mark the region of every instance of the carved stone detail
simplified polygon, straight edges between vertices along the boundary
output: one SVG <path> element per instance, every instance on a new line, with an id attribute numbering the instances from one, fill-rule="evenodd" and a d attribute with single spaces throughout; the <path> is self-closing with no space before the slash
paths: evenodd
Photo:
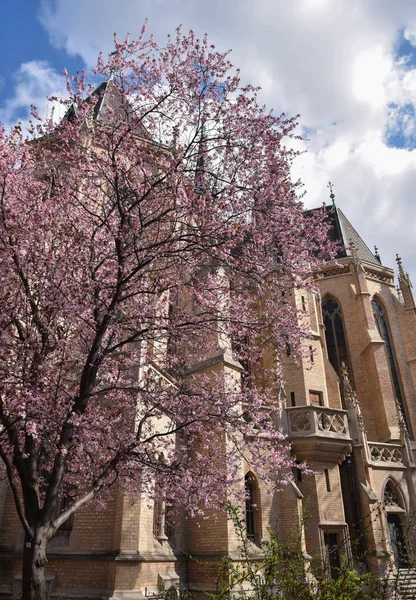
<path id="1" fill-rule="evenodd" d="M 369 442 L 369 450 L 371 458 L 373 462 L 390 463 L 402 464 L 403 460 L 402 447 L 398 445 L 386 444 Z"/>
<path id="2" fill-rule="evenodd" d="M 290 425 L 292 432 L 303 432 L 310 431 L 312 428 L 311 419 L 311 415 L 307 412 L 297 412 L 290 414 Z"/>
<path id="3" fill-rule="evenodd" d="M 346 424 L 344 419 L 341 415 L 337 414 L 333 414 L 323 411 L 318 414 L 318 420 L 317 418 L 318 426 L 318 430 L 323 431 L 329 431 L 335 433 L 346 433 Z"/>

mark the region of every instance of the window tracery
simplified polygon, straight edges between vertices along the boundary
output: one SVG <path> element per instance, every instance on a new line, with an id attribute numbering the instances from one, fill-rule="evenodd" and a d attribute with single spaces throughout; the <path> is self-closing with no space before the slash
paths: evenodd
<path id="1" fill-rule="evenodd" d="M 325 328 L 325 334 L 328 357 L 329 361 L 340 378 L 342 375 L 342 363 L 346 364 L 350 373 L 351 371 L 348 351 L 343 318 L 341 307 L 337 300 L 331 296 L 327 296 L 322 303 L 322 309 Z"/>
<path id="2" fill-rule="evenodd" d="M 403 508 L 399 493 L 395 485 L 390 481 L 388 481 L 385 487 L 384 494 L 384 505 L 387 507 L 398 507 Z"/>

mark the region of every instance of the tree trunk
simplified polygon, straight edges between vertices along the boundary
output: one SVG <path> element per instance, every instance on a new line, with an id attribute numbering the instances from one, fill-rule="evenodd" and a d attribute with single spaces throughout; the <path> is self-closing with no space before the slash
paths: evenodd
<path id="1" fill-rule="evenodd" d="M 47 600 L 47 589 L 45 575 L 45 566 L 47 562 L 46 553 L 46 537 L 44 532 L 38 530 L 35 534 L 34 538 L 30 538 L 26 533 L 23 551 L 22 586 L 22 600 Z"/>

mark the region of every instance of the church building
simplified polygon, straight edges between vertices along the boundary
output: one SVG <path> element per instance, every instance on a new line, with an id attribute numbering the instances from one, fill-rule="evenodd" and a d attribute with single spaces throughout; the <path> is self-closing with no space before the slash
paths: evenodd
<path id="1" fill-rule="evenodd" d="M 295 292 L 293 299 L 310 328 L 310 357 L 301 364 L 295 362 L 288 346 L 284 360 L 285 389 L 281 391 L 276 409 L 282 430 L 291 442 L 291 451 L 297 462 L 307 461 L 310 473 L 295 468 L 292 481 L 279 492 L 271 495 L 253 471 L 245 473 L 247 500 L 241 511 L 245 518 L 246 533 L 253 555 L 261 559 L 261 542 L 271 529 L 283 544 L 295 527 L 301 528 L 304 553 L 314 560 L 318 557 L 327 562 L 330 573 L 334 574 L 344 559 L 380 577 L 388 570 L 408 574 L 414 562 L 413 521 L 416 505 L 416 306 L 410 279 L 397 256 L 398 273 L 397 288 L 392 268 L 383 265 L 377 252 L 371 252 L 342 211 L 334 205 L 330 210 L 333 237 L 347 247 L 336 262 L 316 274 L 317 292 Z M 142 599 L 156 595 L 161 588 L 185 586 L 194 591 L 215 590 L 221 559 L 225 553 L 237 561 L 239 541 L 233 526 L 224 512 L 208 519 L 185 519 L 173 526 L 164 504 L 143 496 L 134 498 L 114 493 L 104 510 L 83 509 L 65 523 L 49 543 L 47 575 L 51 598 L 86 598 Z M 17 597 L 21 588 L 21 556 L 23 533 L 15 510 L 11 490 L 3 486 L 0 499 L 0 595 L 3 599 Z M 216 367 L 240 377 L 239 363 L 224 356 L 218 358 Z"/>

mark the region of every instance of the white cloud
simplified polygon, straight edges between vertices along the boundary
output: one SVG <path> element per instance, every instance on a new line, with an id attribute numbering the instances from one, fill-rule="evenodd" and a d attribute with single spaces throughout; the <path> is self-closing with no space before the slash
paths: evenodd
<path id="1" fill-rule="evenodd" d="M 30 109 L 31 105 L 36 106 L 38 112 L 41 117 L 50 117 L 54 110 L 54 117 L 58 119 L 63 116 L 63 108 L 56 102 L 51 102 L 46 99 L 51 96 L 62 97 L 66 96 L 65 82 L 65 78 L 55 70 L 45 61 L 31 61 L 22 64 L 18 70 L 14 75 L 14 80 L 15 84 L 13 93 L 6 101 L 3 107 L 0 107 L 0 121 L 7 131 L 20 121 L 24 124 L 30 119 Z"/>
<path id="2" fill-rule="evenodd" d="M 406 267 L 412 271 L 416 285 L 416 261 L 413 250 L 416 237 L 416 210 L 413 206 L 413 197 L 416 193 L 416 151 L 387 147 L 385 136 L 399 134 L 410 139 L 415 128 L 412 112 L 402 110 L 408 106 L 416 106 L 416 70 L 404 59 L 398 60 L 394 53 L 400 32 L 416 48 L 416 27 L 414 19 L 414 0 L 379 1 L 341 0 L 212 0 L 208 3 L 200 0 L 126 0 L 117 4 L 112 0 L 41 0 L 40 18 L 55 46 L 82 57 L 87 65 L 93 65 L 99 50 L 110 52 L 114 30 L 122 37 L 128 32 L 137 35 L 146 17 L 150 20 L 148 28 L 160 41 L 180 23 L 200 34 L 207 31 L 212 41 L 221 49 L 233 48 L 232 61 L 241 68 L 244 79 L 263 86 L 262 100 L 277 112 L 302 113 L 301 123 L 308 128 L 310 141 L 303 144 L 308 150 L 295 167 L 295 174 L 301 174 L 307 191 L 306 202 L 309 206 L 328 199 L 327 180 L 334 182 L 338 202 L 369 244 L 377 244 L 386 263 L 391 265 L 396 251 L 403 253 Z"/>
<path id="3" fill-rule="evenodd" d="M 379 45 L 372 48 L 369 48 L 358 53 L 355 60 L 352 79 L 352 89 L 354 98 L 361 102 L 365 102 L 375 109 L 386 106 L 386 90 L 385 85 L 389 78 L 392 67 L 392 62 L 391 58 L 387 56 L 382 47 Z"/>

